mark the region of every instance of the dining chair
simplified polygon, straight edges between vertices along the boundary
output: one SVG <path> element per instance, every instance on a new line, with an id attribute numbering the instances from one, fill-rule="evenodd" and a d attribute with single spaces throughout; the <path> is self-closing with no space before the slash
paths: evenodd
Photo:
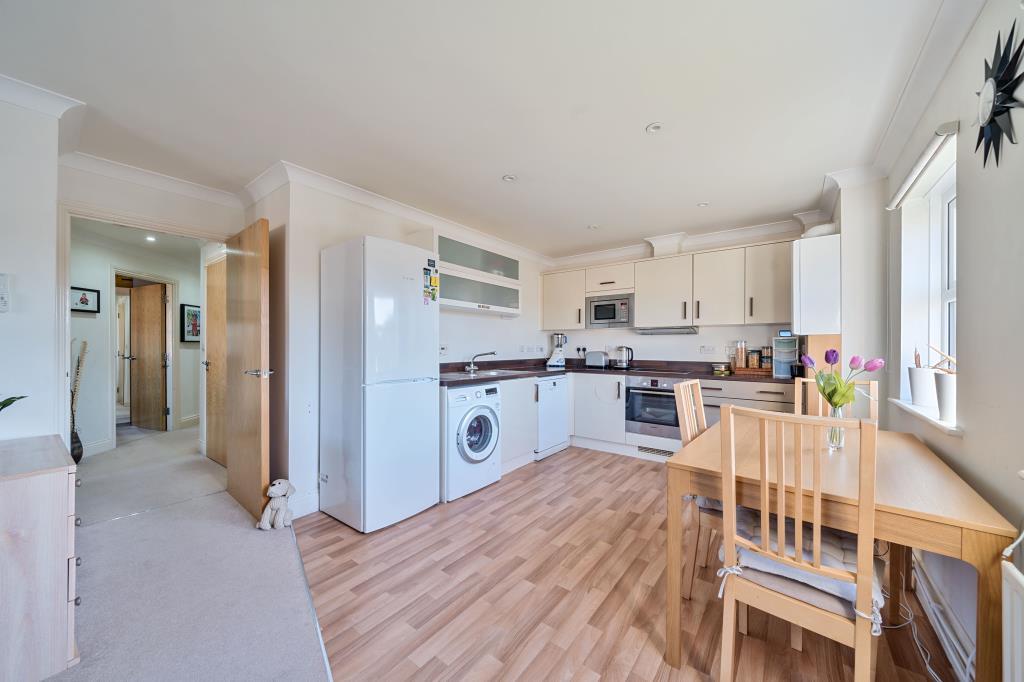
<path id="1" fill-rule="evenodd" d="M 799 415 L 804 413 L 804 396 L 806 392 L 808 402 L 806 414 L 821 416 L 827 416 L 828 412 L 824 398 L 818 390 L 814 379 L 804 378 L 796 378 L 794 394 L 794 413 Z M 868 408 L 870 419 L 877 420 L 879 412 L 879 388 L 877 380 L 863 380 L 859 379 L 854 381 L 855 387 L 867 393 L 870 400 Z"/>
<path id="2" fill-rule="evenodd" d="M 881 589 L 873 551 L 877 425 L 876 421 L 795 415 L 724 405 L 721 410 L 724 564 L 718 573 L 723 579 L 719 594 L 724 600 L 720 680 L 734 680 L 737 606 L 746 604 L 854 649 L 854 681 L 863 682 L 873 679 L 877 638 L 881 633 Z M 834 425 L 859 434 L 857 537 L 830 529 L 822 524 L 822 459 L 828 456 L 825 431 Z M 758 511 L 737 506 L 737 473 L 734 419 L 758 420 L 759 473 L 745 472 L 743 499 L 759 501 Z"/>

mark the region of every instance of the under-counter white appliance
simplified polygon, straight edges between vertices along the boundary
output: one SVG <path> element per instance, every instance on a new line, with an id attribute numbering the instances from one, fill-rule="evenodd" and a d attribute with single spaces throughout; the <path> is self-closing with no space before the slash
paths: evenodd
<path id="1" fill-rule="evenodd" d="M 320 509 L 360 532 L 371 532 L 406 519 L 438 503 L 440 482 L 439 429 L 439 325 L 436 256 L 427 250 L 393 241 L 366 236 L 324 249 L 321 255 L 320 366 Z"/>
<path id="2" fill-rule="evenodd" d="M 449 502 L 469 494 L 498 481 L 501 477 L 500 422 L 500 390 L 497 384 L 462 387 L 450 387 L 445 392 L 444 412 L 445 436 L 441 462 L 441 479 L 440 494 L 442 501 Z"/>
<path id="3" fill-rule="evenodd" d="M 538 415 L 537 445 L 535 451 L 535 460 L 538 461 L 567 448 L 570 440 L 570 427 L 569 422 L 570 406 L 568 384 L 568 376 L 561 375 L 553 377 L 544 377 L 536 379 L 536 394 Z"/>

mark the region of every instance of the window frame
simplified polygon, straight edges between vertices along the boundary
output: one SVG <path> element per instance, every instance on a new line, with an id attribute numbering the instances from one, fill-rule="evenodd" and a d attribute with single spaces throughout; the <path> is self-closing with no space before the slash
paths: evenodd
<path id="1" fill-rule="evenodd" d="M 930 303 L 929 340 L 932 345 L 951 355 L 956 356 L 956 320 L 957 316 L 956 275 L 956 233 L 957 229 L 956 212 L 956 166 L 954 163 L 928 192 L 930 232 L 929 295 Z M 950 320 L 950 310 L 953 306 L 953 321 Z"/>

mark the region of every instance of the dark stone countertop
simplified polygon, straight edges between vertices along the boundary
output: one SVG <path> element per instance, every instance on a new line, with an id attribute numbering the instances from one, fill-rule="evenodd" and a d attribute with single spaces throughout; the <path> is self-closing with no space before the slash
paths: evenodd
<path id="1" fill-rule="evenodd" d="M 445 387 L 474 385 L 516 379 L 564 375 L 569 372 L 664 377 L 710 380 L 792 384 L 793 380 L 759 376 L 741 375 L 717 376 L 712 373 L 710 363 L 682 361 L 635 361 L 634 369 L 596 368 L 584 366 L 581 360 L 567 359 L 565 369 L 548 370 L 545 357 L 536 359 L 484 361 L 478 363 L 481 372 L 497 370 L 504 372 L 497 375 L 479 375 L 470 377 L 464 373 L 464 363 L 442 363 L 440 370 L 440 385 Z"/>

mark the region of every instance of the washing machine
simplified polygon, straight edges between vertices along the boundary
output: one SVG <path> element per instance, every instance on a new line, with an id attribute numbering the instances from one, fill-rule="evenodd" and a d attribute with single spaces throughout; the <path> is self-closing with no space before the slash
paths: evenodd
<path id="1" fill-rule="evenodd" d="M 500 431 L 500 390 L 498 384 L 461 387 L 449 387 L 443 407 L 444 421 L 443 427 L 444 438 L 441 460 L 441 500 L 447 502 L 460 498 L 500 480 L 501 474 Z"/>

